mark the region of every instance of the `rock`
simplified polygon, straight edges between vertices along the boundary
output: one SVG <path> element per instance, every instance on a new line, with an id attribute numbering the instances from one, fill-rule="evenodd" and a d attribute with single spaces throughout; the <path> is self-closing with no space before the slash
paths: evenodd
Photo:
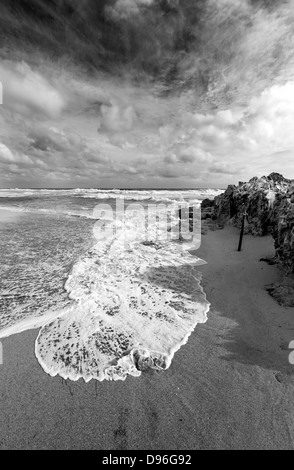
<path id="1" fill-rule="evenodd" d="M 284 182 L 291 183 L 291 180 L 284 177 L 281 174 L 272 172 L 267 178 L 275 182 L 276 183 L 282 183 Z"/>
<path id="2" fill-rule="evenodd" d="M 266 288 L 267 292 L 281 305 L 285 307 L 294 307 L 294 278 L 291 276 L 285 276 L 281 282 L 273 284 L 267 285 Z"/>
<path id="3" fill-rule="evenodd" d="M 274 258 L 261 258 L 260 260 L 261 262 L 265 262 L 270 265 L 276 265 L 277 263 L 276 259 Z"/>
<path id="4" fill-rule="evenodd" d="M 201 214 L 201 218 L 202 220 L 211 219 L 211 210 L 204 212 Z"/>
<path id="5" fill-rule="evenodd" d="M 274 239 L 276 254 L 276 259 L 286 268 L 286 272 L 290 273 L 294 273 L 294 180 L 287 179 L 278 173 L 271 173 L 269 176 L 260 178 L 254 177 L 248 182 L 243 183 L 239 182 L 239 186 L 229 185 L 226 191 L 214 199 L 212 206 L 205 202 L 202 215 L 203 219 L 211 217 L 215 224 L 221 227 L 226 224 L 228 224 L 240 227 L 244 211 L 247 215 L 246 220 L 245 233 L 250 233 L 256 236 L 263 236 L 270 232 Z"/>
<path id="6" fill-rule="evenodd" d="M 145 371 L 152 367 L 152 360 L 149 353 L 146 351 L 142 349 L 137 349 L 139 350 L 134 350 L 132 353 L 133 357 L 133 361 L 135 365 L 136 368 L 140 371 Z"/>
<path id="7" fill-rule="evenodd" d="M 211 209 L 212 208 L 214 204 L 214 200 L 212 199 L 204 199 L 201 203 L 201 209 L 203 210 L 209 208 Z"/>

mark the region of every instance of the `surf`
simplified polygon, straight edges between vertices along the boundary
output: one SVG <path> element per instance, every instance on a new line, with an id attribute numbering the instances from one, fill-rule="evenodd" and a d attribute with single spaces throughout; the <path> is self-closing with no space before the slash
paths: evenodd
<path id="1" fill-rule="evenodd" d="M 125 380 L 127 376 L 140 376 L 145 369 L 167 370 L 176 351 L 186 342 L 198 323 L 205 323 L 210 306 L 201 285 L 201 276 L 196 267 L 206 262 L 193 255 L 174 239 L 167 239 L 158 219 L 154 224 L 150 239 L 146 242 L 142 230 L 141 214 L 128 213 L 123 226 L 119 220 L 106 220 L 113 230 L 107 230 L 107 235 L 83 255 L 73 267 L 64 286 L 72 303 L 53 320 L 42 327 L 36 340 L 35 353 L 40 364 L 48 374 L 75 381 L 81 378 L 86 382 L 92 380 Z"/>

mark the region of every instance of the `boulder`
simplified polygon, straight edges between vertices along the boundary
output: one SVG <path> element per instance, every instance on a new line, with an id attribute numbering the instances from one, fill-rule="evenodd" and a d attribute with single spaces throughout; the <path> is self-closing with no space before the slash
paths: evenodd
<path id="1" fill-rule="evenodd" d="M 287 179 L 278 173 L 271 173 L 269 176 L 260 178 L 254 177 L 248 182 L 237 184 L 239 186 L 229 185 L 226 191 L 214 199 L 212 205 L 206 202 L 203 211 L 203 219 L 207 217 L 209 207 L 209 215 L 217 225 L 222 226 L 226 224 L 230 224 L 239 227 L 241 226 L 243 214 L 246 213 L 246 232 L 258 236 L 263 236 L 270 232 L 274 239 L 276 254 L 276 259 L 286 268 L 286 272 L 290 273 L 294 273 L 294 180 Z"/>

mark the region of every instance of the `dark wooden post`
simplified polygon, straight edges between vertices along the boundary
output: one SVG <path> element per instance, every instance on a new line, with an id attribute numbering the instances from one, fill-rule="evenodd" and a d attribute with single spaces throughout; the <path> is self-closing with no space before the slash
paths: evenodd
<path id="1" fill-rule="evenodd" d="M 192 208 L 190 205 L 189 210 L 189 232 L 193 232 L 194 228 L 194 209 L 193 205 Z"/>
<path id="2" fill-rule="evenodd" d="M 238 248 L 238 252 L 240 252 L 241 251 L 243 238 L 245 222 L 246 212 L 244 212 L 242 218 L 242 222 L 240 235 Z"/>

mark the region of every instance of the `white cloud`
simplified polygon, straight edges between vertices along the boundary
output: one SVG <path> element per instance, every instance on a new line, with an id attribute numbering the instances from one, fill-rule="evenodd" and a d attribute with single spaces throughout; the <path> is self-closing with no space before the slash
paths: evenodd
<path id="1" fill-rule="evenodd" d="M 233 108 L 207 113 L 184 113 L 178 115 L 178 121 L 161 127 L 159 132 L 162 148 L 165 153 L 164 162 L 169 167 L 167 175 L 171 175 L 171 166 L 176 167 L 178 172 L 184 175 L 188 164 L 191 174 L 207 169 L 211 173 L 228 174 L 239 174 L 241 179 L 247 176 L 241 174 L 245 171 L 249 178 L 257 172 L 263 174 L 273 171 L 287 171 L 294 177 L 293 166 L 289 157 L 294 150 L 294 82 L 289 82 L 285 84 L 269 87 L 255 97 L 250 100 L 247 106 Z M 286 151 L 280 156 L 282 160 L 278 161 L 276 155 L 280 151 Z"/>
<path id="2" fill-rule="evenodd" d="M 151 187 L 156 178 L 158 186 L 172 185 L 173 177 L 176 185 L 196 184 L 217 186 L 272 171 L 284 171 L 294 177 L 288 153 L 283 151 L 294 147 L 294 82 L 271 86 L 239 106 L 222 106 L 221 110 L 198 106 L 190 99 L 192 94 L 174 95 L 159 95 L 152 86 L 143 85 L 136 87 L 127 81 L 119 83 L 116 79 L 106 81 L 98 76 L 93 80 L 69 81 L 65 94 L 66 73 L 61 72 L 58 91 L 53 85 L 54 81 L 47 80 L 44 73 L 34 71 L 23 64 L 19 66 L 4 62 L 0 67 L 0 80 L 2 71 L 11 99 L 0 110 L 0 139 L 4 142 L 0 146 L 1 171 L 10 165 L 13 171 L 28 169 L 24 181 L 31 181 L 31 175 L 43 174 L 43 186 L 50 171 L 62 182 L 62 176 L 74 186 L 76 176 L 88 183 L 99 174 L 101 178 L 113 178 L 108 185 L 118 186 L 121 174 L 126 186 L 132 186 L 132 175 L 141 176 L 144 185 Z M 40 113 L 47 119 L 40 125 L 35 118 Z M 9 109 L 23 113 L 26 119 L 19 120 L 17 113 L 10 113 Z M 57 80 L 56 70 L 51 74 Z"/>
<path id="3" fill-rule="evenodd" d="M 0 160 L 6 162 L 14 162 L 15 160 L 13 155 L 10 149 L 6 146 L 4 144 L 0 143 Z"/>
<path id="4" fill-rule="evenodd" d="M 189 146 L 190 147 L 185 147 L 179 150 L 179 160 L 184 163 L 188 163 L 207 164 L 213 160 L 212 155 L 208 152 L 205 151 L 200 148 Z"/>
<path id="5" fill-rule="evenodd" d="M 173 153 L 169 155 L 167 155 L 164 159 L 164 163 L 166 163 L 168 165 L 173 165 L 178 162 L 177 156 Z"/>
<path id="6" fill-rule="evenodd" d="M 230 167 L 227 163 L 221 162 L 215 162 L 217 163 L 213 163 L 209 168 L 209 171 L 213 173 L 229 175 L 229 174 L 233 174 L 237 173 L 239 169 L 236 170 L 231 164 Z"/>
<path id="7" fill-rule="evenodd" d="M 44 152 L 47 151 L 52 151 L 61 152 L 70 151 L 79 152 L 84 149 L 85 143 L 79 135 L 71 131 L 64 132 L 63 130 L 58 129 L 54 127 L 38 126 L 33 126 L 29 134 L 29 138 L 30 144 L 34 148 Z"/>
<path id="8" fill-rule="evenodd" d="M 27 155 L 14 152 L 13 152 L 5 145 L 1 143 L 0 144 L 0 161 L 3 163 L 10 163 L 15 164 L 15 163 L 23 165 L 33 165 L 34 161 L 29 157 Z"/>
<path id="9" fill-rule="evenodd" d="M 132 105 L 126 106 L 121 105 L 114 103 L 109 106 L 107 105 L 101 105 L 101 116 L 100 121 L 98 126 L 98 130 L 116 132 L 128 131 L 132 129 L 135 123 L 137 117 L 136 113 Z"/>
<path id="10" fill-rule="evenodd" d="M 3 85 L 3 99 L 5 108 L 11 109 L 21 114 L 27 115 L 36 114 L 36 113 L 50 117 L 55 118 L 61 113 L 65 106 L 65 102 L 59 91 L 54 88 L 39 72 L 34 71 L 25 63 L 15 63 L 8 61 L 3 61 L 0 65 L 0 79 Z"/>
<path id="11" fill-rule="evenodd" d="M 244 120 L 243 138 L 246 137 L 252 140 L 256 147 L 262 149 L 269 149 L 272 151 L 280 151 L 286 148 L 294 147 L 294 82 L 290 82 L 279 86 L 277 85 L 267 89 L 258 97 L 251 100 L 246 116 Z"/>
<path id="12" fill-rule="evenodd" d="M 106 7 L 107 13 L 113 18 L 111 19 L 119 20 L 124 18 L 128 18 L 130 16 L 139 14 L 140 10 L 140 7 L 145 6 L 149 6 L 154 3 L 154 0 L 117 0 L 114 6 L 110 6 Z"/>

